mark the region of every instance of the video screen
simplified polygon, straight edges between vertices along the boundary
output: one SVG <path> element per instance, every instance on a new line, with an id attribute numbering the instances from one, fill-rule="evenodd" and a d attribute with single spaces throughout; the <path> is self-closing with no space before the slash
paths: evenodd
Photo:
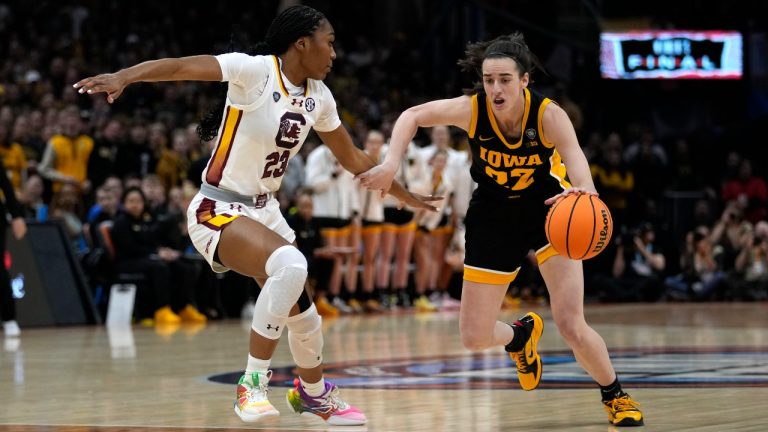
<path id="1" fill-rule="evenodd" d="M 606 32 L 601 34 L 601 50 L 600 57 L 601 77 L 609 79 L 741 79 L 743 72 L 742 33 L 730 31 L 632 31 L 630 32 Z"/>

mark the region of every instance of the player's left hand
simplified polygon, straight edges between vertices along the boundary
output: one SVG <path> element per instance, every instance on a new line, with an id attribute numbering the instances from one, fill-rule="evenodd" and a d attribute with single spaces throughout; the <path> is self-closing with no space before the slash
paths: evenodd
<path id="1" fill-rule="evenodd" d="M 545 205 L 551 205 L 560 199 L 572 194 L 587 194 L 597 196 L 599 194 L 595 191 L 590 189 L 579 187 L 571 187 L 556 195 L 544 201 Z"/>

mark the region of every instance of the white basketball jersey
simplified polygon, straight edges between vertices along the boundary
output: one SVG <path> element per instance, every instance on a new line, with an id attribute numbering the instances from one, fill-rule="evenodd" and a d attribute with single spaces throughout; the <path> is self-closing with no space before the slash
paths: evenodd
<path id="1" fill-rule="evenodd" d="M 202 177 L 203 182 L 247 196 L 258 195 L 278 190 L 289 161 L 299 150 L 312 127 L 321 132 L 333 131 L 341 124 L 332 94 L 322 81 L 308 79 L 302 92 L 287 81 L 280 71 L 280 60 L 275 56 L 251 56 L 240 53 L 229 53 L 216 56 L 222 69 L 223 81 L 229 81 L 226 105 L 214 150 Z"/>

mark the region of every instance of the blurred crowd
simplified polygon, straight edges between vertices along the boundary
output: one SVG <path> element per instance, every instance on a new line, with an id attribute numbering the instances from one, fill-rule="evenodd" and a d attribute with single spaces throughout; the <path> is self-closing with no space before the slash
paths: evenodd
<path id="1" fill-rule="evenodd" d="M 238 42 L 204 28 L 182 29 L 159 10 L 125 23 L 98 19 L 117 7 L 115 2 L 97 2 L 87 7 L 62 4 L 53 12 L 0 6 L 0 156 L 28 220 L 61 222 L 86 272 L 97 303 L 105 310 L 109 286 L 119 274 L 141 273 L 139 318 L 161 322 L 195 321 L 247 314 L 258 289 L 254 282 L 232 274 L 214 275 L 193 249 L 186 234 L 185 208 L 198 189 L 213 144 L 197 138 L 197 122 L 221 95 L 221 83 L 138 84 L 129 88 L 115 105 L 108 105 L 103 96 L 81 96 L 70 86 L 80 78 L 125 67 L 150 58 L 223 52 Z M 768 297 L 768 237 L 766 180 L 747 156 L 734 151 L 725 160 L 709 161 L 690 140 L 697 135 L 668 133 L 658 137 L 656 125 L 628 119 L 610 131 L 590 129 L 589 114 L 569 97 L 568 84 L 560 83 L 540 88 L 564 107 L 574 122 L 600 195 L 614 214 L 614 245 L 586 264 L 588 298 L 601 301 L 761 300 Z M 278 199 L 310 263 L 310 279 L 323 315 L 411 308 L 421 311 L 457 308 L 460 292 L 463 251 L 463 218 L 472 189 L 466 133 L 445 127 L 419 132 L 397 178 L 412 190 L 446 196 L 438 214 L 416 214 L 398 209 L 396 203 L 360 189 L 315 136 L 309 139 L 298 156 L 290 161 Z M 358 145 L 375 158 L 383 157 L 394 120 L 402 109 L 427 98 L 456 96 L 442 88 L 421 85 L 426 79 L 404 33 L 389 45 L 379 45 L 363 37 L 338 43 L 339 57 L 327 82 L 335 95 L 342 119 Z M 510 287 L 506 305 L 514 306 L 521 301 L 546 301 L 546 293 L 532 258 Z M 192 9 L 181 12 L 189 19 L 199 13 Z"/>

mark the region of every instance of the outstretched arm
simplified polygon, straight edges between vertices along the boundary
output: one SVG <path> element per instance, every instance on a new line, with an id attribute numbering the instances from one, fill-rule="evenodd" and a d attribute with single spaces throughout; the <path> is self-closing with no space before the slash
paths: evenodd
<path id="1" fill-rule="evenodd" d="M 182 81 L 190 80 L 197 81 L 221 81 L 223 77 L 220 65 L 214 56 L 208 55 L 201 55 L 177 58 L 169 58 L 147 61 L 113 73 L 102 74 L 86 78 L 72 85 L 80 93 L 96 94 L 102 92 L 107 93 L 107 101 L 112 104 L 121 94 L 127 85 L 137 82 Z"/>
<path id="2" fill-rule="evenodd" d="M 318 135 L 329 148 L 342 166 L 351 173 L 358 174 L 368 170 L 377 165 L 374 161 L 364 152 L 355 146 L 345 127 L 343 125 L 330 132 L 323 132 L 317 131 Z M 441 198 L 425 197 L 410 193 L 397 182 L 393 182 L 392 187 L 389 193 L 409 206 L 418 209 L 425 209 L 436 211 L 436 208 L 427 202 L 434 201 Z"/>
<path id="3" fill-rule="evenodd" d="M 383 194 L 388 191 L 408 144 L 414 137 L 419 127 L 430 127 L 440 125 L 450 125 L 459 127 L 466 131 L 469 130 L 472 117 L 472 102 L 470 96 L 462 96 L 458 98 L 438 100 L 412 107 L 402 113 L 394 125 L 387 153 L 383 163 L 357 176 L 363 186 L 372 190 L 382 190 Z"/>

